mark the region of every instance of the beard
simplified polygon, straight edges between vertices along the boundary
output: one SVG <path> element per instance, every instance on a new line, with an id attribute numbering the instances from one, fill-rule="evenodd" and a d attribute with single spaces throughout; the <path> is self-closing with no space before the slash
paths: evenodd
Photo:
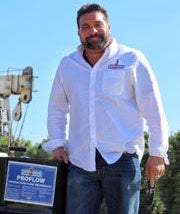
<path id="1" fill-rule="evenodd" d="M 110 37 L 109 34 L 105 35 L 100 34 L 102 35 L 95 34 L 95 35 L 87 37 L 85 40 L 82 40 L 80 37 L 81 43 L 85 49 L 86 48 L 93 50 L 102 50 L 104 49 L 106 45 L 109 40 Z"/>

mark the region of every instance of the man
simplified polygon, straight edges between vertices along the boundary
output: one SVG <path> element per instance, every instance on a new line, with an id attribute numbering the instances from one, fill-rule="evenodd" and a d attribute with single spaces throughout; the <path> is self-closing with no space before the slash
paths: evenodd
<path id="1" fill-rule="evenodd" d="M 89 4 L 81 7 L 77 14 L 78 33 L 81 43 L 77 50 L 68 56 L 62 59 L 56 73 L 49 102 L 48 117 L 48 121 L 49 141 L 43 146 L 47 151 L 52 153 L 52 158 L 68 162 L 67 201 L 66 210 L 67 214 L 98 214 L 103 197 L 105 199 L 109 214 L 137 214 L 139 207 L 139 196 L 141 180 L 140 161 L 143 155 L 144 147 L 144 138 L 143 119 L 145 119 L 149 129 L 150 139 L 150 156 L 147 162 L 146 169 L 146 173 L 152 187 L 157 179 L 164 175 L 165 167 L 165 162 L 168 162 L 167 156 L 168 142 L 168 133 L 167 124 L 161 102 L 158 86 L 152 70 L 148 62 L 141 52 L 123 45 L 118 45 L 115 39 L 110 37 L 110 27 L 106 10 L 97 4 Z M 69 140 L 67 144 L 65 139 L 66 117 L 68 113 L 70 114 L 69 135 Z M 64 148 L 68 147 L 69 157 Z"/>

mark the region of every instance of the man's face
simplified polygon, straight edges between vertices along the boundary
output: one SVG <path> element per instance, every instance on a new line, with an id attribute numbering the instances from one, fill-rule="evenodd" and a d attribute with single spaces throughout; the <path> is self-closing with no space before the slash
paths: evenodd
<path id="1" fill-rule="evenodd" d="M 109 33 L 110 31 L 110 27 L 107 21 L 104 16 L 101 12 L 91 12 L 86 14 L 85 14 L 80 17 L 79 24 L 78 34 L 80 38 L 81 42 L 85 49 L 98 50 L 103 50 L 106 46 L 108 42 L 110 37 Z"/>

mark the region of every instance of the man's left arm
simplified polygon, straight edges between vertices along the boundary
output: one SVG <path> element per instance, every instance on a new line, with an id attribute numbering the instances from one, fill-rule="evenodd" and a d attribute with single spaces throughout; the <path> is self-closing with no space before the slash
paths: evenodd
<path id="1" fill-rule="evenodd" d="M 163 176 L 165 172 L 165 164 L 169 164 L 167 155 L 168 147 L 168 126 L 167 121 L 163 107 L 160 94 L 159 88 L 153 71 L 151 67 L 146 59 L 142 53 L 136 70 L 136 81 L 135 90 L 137 103 L 142 115 L 145 119 L 148 127 L 149 137 L 150 135 L 149 142 L 149 153 L 150 155 L 146 164 L 146 173 L 147 177 L 150 181 L 151 188 L 153 187 L 156 180 Z"/>

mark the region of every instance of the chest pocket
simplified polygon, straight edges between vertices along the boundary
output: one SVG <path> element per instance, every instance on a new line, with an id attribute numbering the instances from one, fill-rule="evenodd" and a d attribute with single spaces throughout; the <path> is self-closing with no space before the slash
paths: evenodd
<path id="1" fill-rule="evenodd" d="M 125 71 L 117 69 L 118 70 L 106 70 L 103 75 L 102 84 L 102 90 L 105 94 L 106 93 L 114 95 L 120 95 L 122 94 L 124 90 L 124 86 L 126 81 Z"/>

